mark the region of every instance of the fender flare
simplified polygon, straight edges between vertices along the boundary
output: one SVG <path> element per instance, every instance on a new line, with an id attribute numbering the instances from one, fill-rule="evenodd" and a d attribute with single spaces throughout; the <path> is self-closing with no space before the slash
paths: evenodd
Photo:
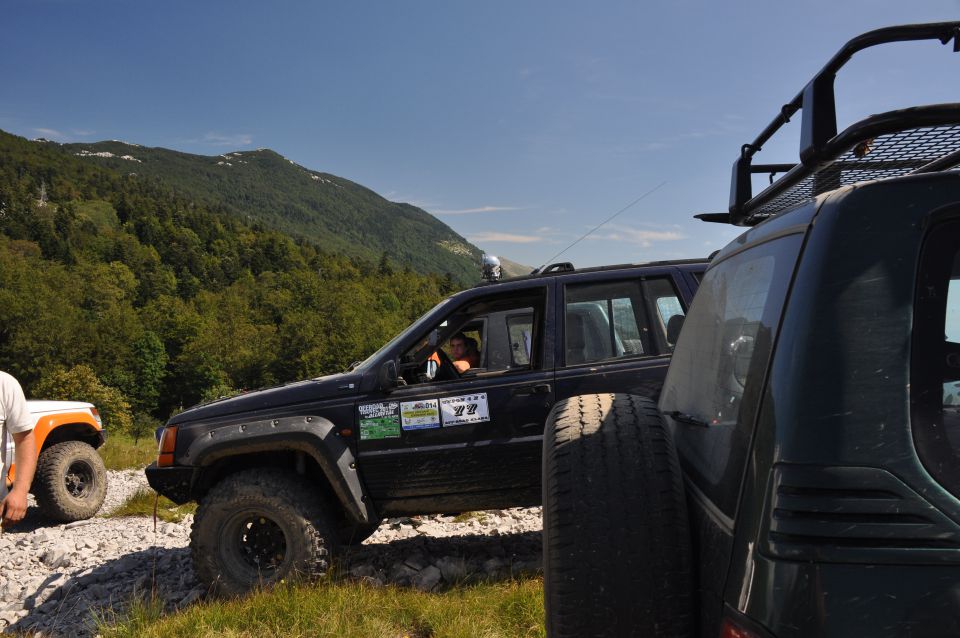
<path id="1" fill-rule="evenodd" d="M 220 425 L 205 431 L 190 443 L 187 450 L 179 459 L 181 463 L 202 469 L 221 459 L 243 454 L 284 450 L 304 452 L 317 462 L 343 508 L 348 519 L 358 523 L 371 523 L 379 520 L 361 484 L 354 455 L 346 441 L 339 434 L 337 427 L 327 419 L 314 414 Z"/>

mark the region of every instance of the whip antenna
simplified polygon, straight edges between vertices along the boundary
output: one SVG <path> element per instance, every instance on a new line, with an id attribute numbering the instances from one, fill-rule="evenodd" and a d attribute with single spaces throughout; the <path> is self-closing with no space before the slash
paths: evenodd
<path id="1" fill-rule="evenodd" d="M 619 215 L 632 207 L 639 202 L 665 185 L 668 181 L 664 181 L 646 192 L 593 228 L 555 255 L 547 260 L 543 265 L 532 272 L 537 274 L 548 264 L 584 239 L 603 226 L 611 221 Z"/>

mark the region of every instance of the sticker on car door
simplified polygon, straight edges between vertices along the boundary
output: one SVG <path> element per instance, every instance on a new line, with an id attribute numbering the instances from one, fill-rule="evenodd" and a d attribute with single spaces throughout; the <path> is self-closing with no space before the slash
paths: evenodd
<path id="1" fill-rule="evenodd" d="M 360 440 L 372 440 L 392 438 L 397 438 L 401 436 L 400 406 L 399 402 L 384 402 L 380 403 L 358 405 L 360 433 Z"/>
<path id="2" fill-rule="evenodd" d="M 475 394 L 440 398 L 440 408 L 443 426 L 445 427 L 490 421 L 487 397 L 486 393 Z"/>
<path id="3" fill-rule="evenodd" d="M 400 407 L 401 421 L 403 430 L 415 430 L 436 428 L 440 428 L 440 417 L 438 403 L 437 399 L 406 402 L 401 402 Z"/>

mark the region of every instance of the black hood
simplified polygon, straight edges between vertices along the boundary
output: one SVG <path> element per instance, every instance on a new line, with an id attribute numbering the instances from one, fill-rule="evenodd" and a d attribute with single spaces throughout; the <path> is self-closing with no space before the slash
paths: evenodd
<path id="1" fill-rule="evenodd" d="M 251 413 L 330 398 L 346 396 L 357 393 L 361 375 L 348 373 L 339 373 L 327 376 L 245 393 L 237 396 L 194 406 L 170 418 L 167 425 L 174 425 L 244 413 Z"/>

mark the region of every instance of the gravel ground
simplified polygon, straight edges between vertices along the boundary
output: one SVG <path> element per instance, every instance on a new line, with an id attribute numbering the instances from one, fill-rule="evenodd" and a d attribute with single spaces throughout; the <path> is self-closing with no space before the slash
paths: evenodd
<path id="1" fill-rule="evenodd" d="M 201 601 L 206 593 L 194 576 L 188 550 L 191 515 L 179 524 L 158 522 L 156 530 L 151 517 L 107 519 L 102 517 L 147 484 L 142 470 L 108 471 L 108 491 L 100 517 L 63 526 L 44 520 L 33 506 L 24 522 L 0 535 L 0 627 L 28 635 L 89 637 L 94 634 L 95 618 L 121 614 L 132 599 L 151 591 L 159 593 L 170 611 Z M 462 517 L 436 516 L 389 519 L 362 545 L 342 552 L 339 571 L 347 577 L 378 585 L 390 583 L 430 591 L 473 580 L 509 578 L 513 574 L 541 571 L 540 508 L 519 508 L 475 513 Z"/>

